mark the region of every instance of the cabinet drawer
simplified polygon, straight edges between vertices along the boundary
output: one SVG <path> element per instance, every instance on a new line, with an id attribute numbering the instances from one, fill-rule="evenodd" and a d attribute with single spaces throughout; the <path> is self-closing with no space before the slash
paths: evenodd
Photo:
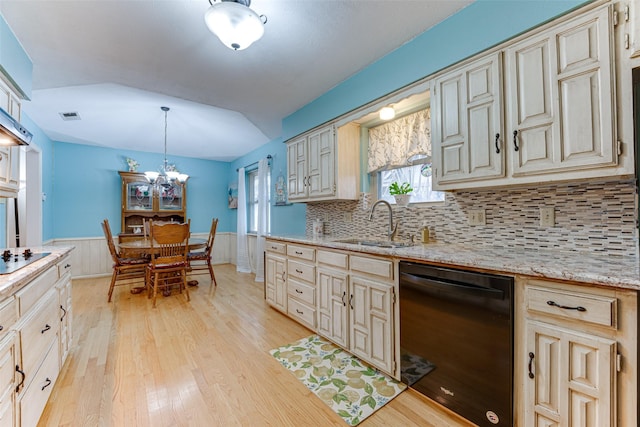
<path id="1" fill-rule="evenodd" d="M 48 400 L 59 373 L 58 344 L 56 340 L 49 349 L 43 362 L 39 368 L 30 384 L 27 388 L 19 401 L 18 408 L 19 415 L 22 427 L 33 427 L 37 426 L 38 421 Z"/>
<path id="2" fill-rule="evenodd" d="M 16 293 L 19 315 L 21 316 L 25 315 L 34 304 L 54 285 L 58 278 L 58 271 L 57 267 L 51 267 L 35 279 L 28 285 Z"/>
<path id="3" fill-rule="evenodd" d="M 17 313 L 16 302 L 15 298 L 11 297 L 3 301 L 0 305 L 0 338 L 4 337 L 17 320 Z"/>
<path id="4" fill-rule="evenodd" d="M 296 320 L 312 329 L 315 329 L 315 317 L 316 310 L 294 299 L 288 299 L 288 314 Z"/>
<path id="5" fill-rule="evenodd" d="M 389 260 L 371 258 L 351 255 L 350 258 L 350 264 L 351 270 L 388 279 L 393 279 L 393 262 Z"/>
<path id="6" fill-rule="evenodd" d="M 294 257 L 310 261 L 315 261 L 315 249 L 309 247 L 289 244 L 287 246 L 287 256 Z"/>
<path id="7" fill-rule="evenodd" d="M 526 294 L 527 310 L 551 315 L 567 319 L 582 321 L 604 326 L 617 327 L 617 302 L 616 298 L 600 296 L 581 292 L 563 291 L 552 289 L 533 286 L 529 286 L 526 290 Z"/>
<path id="8" fill-rule="evenodd" d="M 70 257 L 65 257 L 64 259 L 57 264 L 58 274 L 58 278 L 62 277 L 66 274 L 70 274 L 71 270 L 71 266 Z"/>
<path id="9" fill-rule="evenodd" d="M 317 262 L 325 264 L 334 267 L 342 269 L 348 269 L 348 255 L 344 253 L 335 252 L 322 250 L 317 250 Z"/>
<path id="10" fill-rule="evenodd" d="M 315 266 L 293 260 L 288 260 L 287 268 L 288 276 L 298 278 L 306 281 L 310 283 L 315 283 Z"/>
<path id="11" fill-rule="evenodd" d="M 315 287 L 304 283 L 293 280 L 288 281 L 288 293 L 291 297 L 295 298 L 312 306 L 315 306 Z"/>
<path id="12" fill-rule="evenodd" d="M 284 243 L 269 241 L 267 241 L 265 247 L 266 251 L 273 252 L 281 254 L 286 254 L 286 244 Z"/>
<path id="13" fill-rule="evenodd" d="M 38 305 L 37 310 L 27 318 L 19 330 L 20 338 L 23 370 L 28 378 L 34 374 L 46 351 L 56 337 L 60 322 L 58 317 L 59 307 L 56 303 L 57 299 L 57 293 L 53 290 L 43 298 L 43 303 Z"/>

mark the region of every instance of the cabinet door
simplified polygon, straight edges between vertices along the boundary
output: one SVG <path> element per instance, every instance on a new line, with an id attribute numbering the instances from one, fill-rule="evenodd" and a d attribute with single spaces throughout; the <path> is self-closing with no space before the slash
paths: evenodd
<path id="1" fill-rule="evenodd" d="M 13 427 L 15 418 L 14 401 L 15 403 L 15 390 L 16 384 L 15 380 L 16 370 L 16 339 L 14 331 L 4 337 L 0 343 L 0 427 Z"/>
<path id="2" fill-rule="evenodd" d="M 501 62 L 501 55 L 497 53 L 480 59 L 443 75 L 435 80 L 432 89 L 434 100 L 432 105 L 434 168 L 436 172 L 436 184 L 460 181 L 467 181 L 490 178 L 503 177 L 505 172 L 502 128 L 501 89 L 502 85 Z"/>
<path id="3" fill-rule="evenodd" d="M 307 197 L 307 141 L 306 137 L 292 141 L 287 144 L 287 152 L 288 188 L 288 196 L 289 200 L 295 200 Z"/>
<path id="4" fill-rule="evenodd" d="M 70 275 L 65 275 L 57 285 L 59 299 L 60 337 L 59 346 L 60 358 L 59 356 L 61 370 L 65 362 L 72 344 L 72 327 L 71 282 Z"/>
<path id="5" fill-rule="evenodd" d="M 549 171 L 568 171 L 596 167 L 616 165 L 618 160 L 617 145 L 614 134 L 615 114 L 613 98 L 615 91 L 612 55 L 612 36 L 609 8 L 602 8 L 513 45 L 506 51 L 507 93 L 508 104 L 507 115 L 508 130 L 511 143 L 513 177 L 545 173 Z"/>
<path id="6" fill-rule="evenodd" d="M 7 188 L 9 183 L 10 178 L 11 162 L 11 146 L 0 146 L 0 186 Z"/>
<path id="7" fill-rule="evenodd" d="M 330 196 L 335 194 L 335 131 L 333 126 L 329 126 L 311 134 L 308 137 L 308 150 L 307 163 L 308 167 L 307 174 L 308 194 L 310 198 Z"/>
<path id="8" fill-rule="evenodd" d="M 273 307 L 286 313 L 287 309 L 287 298 L 286 275 L 286 260 L 282 257 L 273 255 L 268 253 L 266 256 L 265 273 L 266 301 Z"/>
<path id="9" fill-rule="evenodd" d="M 393 288 L 390 284 L 376 282 L 352 275 L 350 279 L 350 295 L 349 302 L 351 311 L 350 316 L 351 329 L 350 334 L 350 349 L 353 354 L 381 369 L 393 375 L 393 340 L 392 331 L 393 313 L 392 309 L 393 299 Z"/>
<path id="10" fill-rule="evenodd" d="M 318 333 L 322 335 L 343 347 L 348 349 L 348 314 L 347 301 L 348 277 L 347 273 L 324 268 L 318 268 L 317 288 L 319 293 L 318 300 Z"/>
<path id="11" fill-rule="evenodd" d="M 528 372 L 524 373 L 525 426 L 539 426 L 544 425 L 597 427 L 615 425 L 615 403 L 616 377 L 615 366 L 616 342 L 611 340 L 535 321 L 528 320 L 526 326 L 527 353 L 529 370 L 533 377 Z"/>

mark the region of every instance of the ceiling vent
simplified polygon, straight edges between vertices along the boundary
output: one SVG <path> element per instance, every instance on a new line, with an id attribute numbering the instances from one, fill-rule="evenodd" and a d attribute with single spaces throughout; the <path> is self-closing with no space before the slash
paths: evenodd
<path id="1" fill-rule="evenodd" d="M 62 112 L 60 113 L 59 113 L 62 119 L 66 121 L 75 120 L 79 120 L 81 119 L 78 113 L 76 112 Z"/>

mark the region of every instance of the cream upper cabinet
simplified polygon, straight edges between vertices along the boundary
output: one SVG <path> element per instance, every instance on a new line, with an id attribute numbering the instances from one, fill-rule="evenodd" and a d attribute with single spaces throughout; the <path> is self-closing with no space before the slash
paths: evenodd
<path id="1" fill-rule="evenodd" d="M 501 177 L 505 175 L 502 127 L 501 94 L 502 82 L 501 53 L 494 53 L 446 73 L 435 79 L 431 86 L 432 100 L 432 138 L 435 176 L 438 189 L 447 189 L 446 183 Z"/>
<path id="2" fill-rule="evenodd" d="M 357 199 L 359 188 L 359 125 L 349 124 L 337 128 L 332 124 L 315 130 L 287 142 L 288 182 L 288 200 L 294 202 L 302 202 L 341 199 Z"/>
<path id="3" fill-rule="evenodd" d="M 0 195 L 3 191 L 9 193 L 8 195 L 14 194 L 18 191 L 19 181 L 19 170 L 20 148 L 17 146 L 0 146 Z M 21 103 L 20 99 L 4 80 L 0 79 L 0 107 L 8 113 L 15 119 L 20 121 L 21 115 Z"/>
<path id="4" fill-rule="evenodd" d="M 609 8 L 602 8 L 529 38 L 506 49 L 507 99 L 509 103 L 507 109 L 512 169 L 513 177 L 617 165 L 618 160 L 618 150 L 614 132 L 615 124 L 614 94 L 615 90 L 612 54 L 612 28 Z"/>
<path id="5" fill-rule="evenodd" d="M 331 126 L 312 133 L 308 136 L 307 181 L 308 194 L 309 198 L 314 198 L 331 196 L 335 193 L 335 128 Z"/>
<path id="6" fill-rule="evenodd" d="M 288 142 L 287 145 L 288 179 L 288 199 L 292 201 L 306 198 L 308 194 L 307 189 L 307 139 L 304 137 Z"/>
<path id="7" fill-rule="evenodd" d="M 614 53 L 615 34 L 610 5 L 595 8 L 563 18 L 501 47 L 435 77 L 432 83 L 432 108 L 434 189 L 451 190 L 583 179 L 631 174 L 628 161 L 621 163 L 622 144 L 616 137 L 616 79 Z M 626 143 L 624 149 L 633 151 L 632 143 Z"/>

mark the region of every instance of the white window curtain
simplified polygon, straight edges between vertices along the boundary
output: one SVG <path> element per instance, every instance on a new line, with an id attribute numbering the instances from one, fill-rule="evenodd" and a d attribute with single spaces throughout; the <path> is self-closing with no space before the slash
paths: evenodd
<path id="1" fill-rule="evenodd" d="M 246 196 L 245 173 L 245 168 L 243 167 L 238 170 L 238 197 L 237 220 L 237 253 L 236 268 L 237 272 L 250 273 L 251 269 L 247 243 L 247 211 Z"/>
<path id="2" fill-rule="evenodd" d="M 258 203 L 257 207 L 258 213 L 256 251 L 256 269 L 255 282 L 264 282 L 264 256 L 265 238 L 268 228 L 268 212 L 269 194 L 268 181 L 269 168 L 268 159 L 264 158 L 259 161 L 258 166 Z"/>
<path id="3" fill-rule="evenodd" d="M 431 145 L 430 109 L 425 109 L 369 129 L 368 168 L 368 173 L 409 166 L 407 159 L 413 156 L 422 154 L 430 156 L 432 152 Z"/>

